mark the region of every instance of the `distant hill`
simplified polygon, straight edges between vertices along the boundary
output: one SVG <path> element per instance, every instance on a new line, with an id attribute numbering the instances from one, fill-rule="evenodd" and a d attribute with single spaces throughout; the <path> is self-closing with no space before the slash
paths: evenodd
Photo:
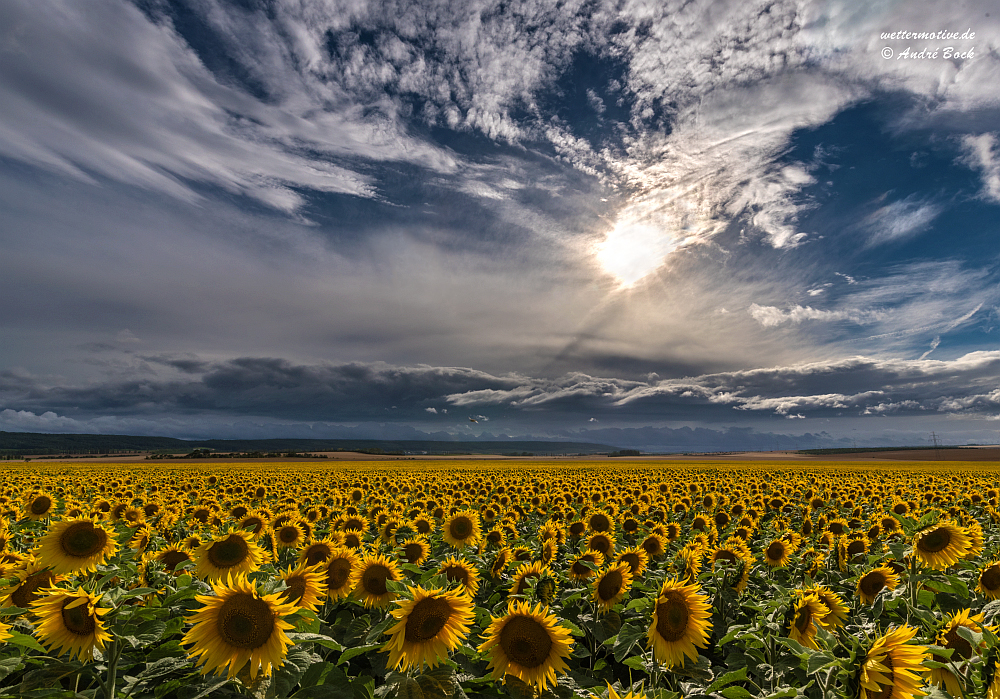
<path id="1" fill-rule="evenodd" d="M 106 454 L 137 452 L 187 453 L 197 449 L 207 449 L 217 452 L 278 452 L 361 451 L 376 453 L 479 454 L 523 454 L 546 455 L 607 453 L 617 451 L 618 447 L 602 444 L 575 442 L 523 441 L 441 441 L 419 440 L 281 439 L 221 440 L 185 440 L 167 437 L 116 435 L 27 433 L 0 431 L 0 458 L 14 458 L 22 456 Z"/>

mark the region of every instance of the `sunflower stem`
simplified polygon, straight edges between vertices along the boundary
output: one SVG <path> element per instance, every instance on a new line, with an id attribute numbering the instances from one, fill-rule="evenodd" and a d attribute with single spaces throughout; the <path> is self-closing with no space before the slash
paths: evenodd
<path id="1" fill-rule="evenodd" d="M 120 641 L 116 640 L 112 642 L 110 652 L 110 658 L 108 662 L 107 681 L 101 684 L 104 690 L 105 699 L 114 699 L 116 692 L 117 668 L 122 651 L 122 645 Z"/>

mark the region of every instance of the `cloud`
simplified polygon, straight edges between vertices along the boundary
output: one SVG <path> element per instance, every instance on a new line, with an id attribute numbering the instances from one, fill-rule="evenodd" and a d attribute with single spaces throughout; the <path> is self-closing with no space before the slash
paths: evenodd
<path id="1" fill-rule="evenodd" d="M 16 0 L 0 9 L 4 70 L 0 80 L 0 154 L 94 184 L 106 179 L 154 190 L 188 202 L 201 202 L 205 195 L 195 182 L 247 196 L 286 213 L 295 212 L 306 202 L 301 190 L 371 197 L 375 194 L 370 177 L 347 162 L 352 158 L 416 162 L 433 170 L 452 171 L 455 159 L 442 150 L 408 138 L 390 126 L 363 117 L 353 105 L 317 113 L 313 105 L 258 99 L 240 88 L 219 81 L 168 21 L 153 22 L 133 5 L 121 0 L 100 0 L 83 7 L 55 0 L 27 3 Z"/>
<path id="2" fill-rule="evenodd" d="M 827 311 L 796 305 L 785 312 L 774 306 L 762 306 L 752 302 L 748 310 L 749 314 L 764 327 L 774 327 L 786 323 L 799 324 L 807 320 L 814 320 L 833 321 L 844 320 L 858 324 L 865 324 L 874 322 L 882 318 L 884 314 L 874 311 L 861 312 L 855 311 Z"/>
<path id="3" fill-rule="evenodd" d="M 942 206 L 924 201 L 914 195 L 881 207 L 868 216 L 863 223 L 870 234 L 868 245 L 875 245 L 898 241 L 925 231 L 944 210 Z"/>
<path id="4" fill-rule="evenodd" d="M 53 380 L 8 371 L 0 375 L 0 400 L 7 421 L 56 421 L 128 415 L 144 421 L 156 416 L 239 416 L 307 422 L 376 421 L 417 424 L 429 414 L 445 413 L 428 402 L 478 410 L 470 414 L 478 421 L 497 420 L 500 415 L 518 425 L 540 410 L 558 422 L 566 417 L 586 422 L 597 413 L 608 419 L 658 415 L 660 419 L 737 419 L 737 413 L 818 416 L 845 413 L 856 416 L 888 412 L 901 413 L 981 414 L 1000 409 L 1000 390 L 995 388 L 1000 371 L 1000 351 L 976 351 L 951 360 L 852 358 L 685 377 L 647 382 L 574 373 L 551 379 L 517 374 L 498 375 L 462 367 L 395 366 L 382 363 L 298 364 L 276 359 L 247 357 L 205 362 L 196 374 L 190 370 L 72 387 Z M 170 357 L 147 356 L 150 365 L 174 368 L 176 362 Z"/>
<path id="5" fill-rule="evenodd" d="M 965 162 L 981 172 L 983 182 L 982 197 L 993 202 L 1000 203 L 1000 148 L 998 148 L 997 137 L 996 133 L 984 133 L 977 135 L 967 135 L 963 137 L 962 144 L 965 151 Z"/>

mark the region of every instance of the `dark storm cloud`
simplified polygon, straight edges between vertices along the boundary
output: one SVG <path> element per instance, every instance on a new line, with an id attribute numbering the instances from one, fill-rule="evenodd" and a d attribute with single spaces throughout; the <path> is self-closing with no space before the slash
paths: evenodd
<path id="1" fill-rule="evenodd" d="M 0 405 L 8 409 L 80 414 L 103 414 L 116 412 L 169 414 L 210 413 L 237 415 L 255 415 L 298 420 L 351 420 L 374 419 L 396 421 L 415 418 L 415 413 L 436 405 L 447 407 L 444 396 L 457 392 L 476 391 L 488 388 L 510 389 L 524 380 L 514 376 L 495 376 L 471 369 L 421 366 L 397 367 L 380 364 L 351 363 L 336 365 L 303 365 L 272 358 L 239 358 L 216 363 L 166 357 L 145 357 L 146 360 L 179 369 L 184 375 L 198 375 L 193 379 L 185 376 L 173 379 L 151 378 L 114 381 L 81 387 L 52 385 L 8 372 L 0 376 Z"/>
<path id="2" fill-rule="evenodd" d="M 473 369 L 423 366 L 403 367 L 380 363 L 298 364 L 274 358 L 238 358 L 222 362 L 202 362 L 196 370 L 193 360 L 181 360 L 179 377 L 107 382 L 83 387 L 52 386 L 7 372 L 0 376 L 0 398 L 4 409 L 69 416 L 110 414 L 243 415 L 295 421 L 347 421 L 424 422 L 443 411 L 498 414 L 523 425 L 541 411 L 553 425 L 597 415 L 602 419 L 700 419 L 716 421 L 736 418 L 736 411 L 788 417 L 837 415 L 966 414 L 993 416 L 1000 411 L 1000 352 L 975 352 L 950 361 L 855 358 L 793 366 L 705 375 L 680 379 L 639 381 L 572 374 L 553 380 L 513 375 L 499 376 Z M 146 358 L 166 366 L 178 367 L 178 361 L 169 357 Z"/>

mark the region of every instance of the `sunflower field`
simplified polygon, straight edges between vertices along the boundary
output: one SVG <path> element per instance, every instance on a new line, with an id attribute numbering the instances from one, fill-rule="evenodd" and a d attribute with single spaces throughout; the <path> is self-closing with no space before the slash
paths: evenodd
<path id="1" fill-rule="evenodd" d="M 516 699 L 722 698 L 901 699 L 924 696 L 1000 699 L 1000 618 L 1000 466 L 978 464 L 711 464 L 604 462 L 435 461 L 155 466 L 54 464 L 8 466 L 0 494 L 0 697 L 144 698 L 449 699 L 512 697 Z"/>

